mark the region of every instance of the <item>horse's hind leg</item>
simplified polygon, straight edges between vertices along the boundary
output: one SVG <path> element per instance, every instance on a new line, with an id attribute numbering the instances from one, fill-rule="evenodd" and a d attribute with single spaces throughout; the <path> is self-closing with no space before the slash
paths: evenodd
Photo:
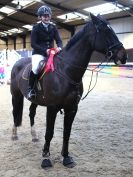
<path id="1" fill-rule="evenodd" d="M 13 94 L 12 92 L 12 101 L 13 109 L 12 114 L 13 112 L 14 123 L 12 131 L 12 138 L 13 140 L 17 140 L 18 138 L 17 131 L 17 127 L 21 125 L 22 120 L 23 106 L 23 102 L 24 98 L 22 94 L 20 93 L 22 92 L 16 92 Z"/>
<path id="2" fill-rule="evenodd" d="M 37 142 L 38 140 L 38 139 L 35 128 L 34 124 L 34 120 L 36 112 L 37 105 L 33 103 L 31 103 L 31 105 L 29 109 L 30 113 L 29 114 L 30 120 L 31 130 L 32 140 L 33 142 Z"/>
<path id="3" fill-rule="evenodd" d="M 45 142 L 43 152 L 42 156 L 43 154 L 44 160 L 42 162 L 42 168 L 45 168 L 52 167 L 52 163 L 50 159 L 50 143 L 53 137 L 54 131 L 54 126 L 57 113 L 60 110 L 55 106 L 48 106 L 47 109 L 46 124 Z"/>
<path id="4" fill-rule="evenodd" d="M 69 140 L 71 132 L 72 124 L 74 119 L 77 112 L 78 105 L 74 105 L 72 106 L 64 109 L 65 114 L 64 119 L 64 125 L 63 140 L 62 152 L 61 153 L 64 158 L 63 161 L 63 165 L 70 168 L 74 167 L 76 165 L 72 157 L 70 156 L 69 155 L 68 149 L 69 145 Z"/>

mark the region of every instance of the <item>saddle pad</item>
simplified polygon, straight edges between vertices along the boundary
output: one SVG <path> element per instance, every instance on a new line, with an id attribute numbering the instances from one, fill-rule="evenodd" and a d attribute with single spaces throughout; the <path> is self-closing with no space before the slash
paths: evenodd
<path id="1" fill-rule="evenodd" d="M 32 67 L 31 63 L 27 65 L 24 69 L 22 74 L 22 78 L 25 80 L 29 80 L 29 77 Z M 35 89 L 38 94 L 40 94 L 40 91 L 42 91 L 42 87 L 38 79 L 37 81 L 36 79 L 35 84 Z"/>
<path id="2" fill-rule="evenodd" d="M 30 63 L 27 65 L 26 65 L 24 69 L 22 74 L 22 78 L 25 80 L 29 80 L 29 75 L 32 68 L 32 64 Z"/>

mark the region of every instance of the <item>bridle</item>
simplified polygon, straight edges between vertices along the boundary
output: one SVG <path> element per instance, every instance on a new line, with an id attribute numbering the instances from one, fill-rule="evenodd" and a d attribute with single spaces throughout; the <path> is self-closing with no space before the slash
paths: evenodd
<path id="1" fill-rule="evenodd" d="M 120 42 L 119 42 L 115 44 L 114 44 L 109 47 L 108 48 L 105 56 L 109 57 L 111 60 L 113 56 L 113 51 L 111 51 L 115 48 L 116 49 L 122 47 L 124 45 Z"/>
<path id="2" fill-rule="evenodd" d="M 95 88 L 97 82 L 98 74 L 102 69 L 104 69 L 105 66 L 107 66 L 107 65 L 112 58 L 113 56 L 114 50 L 113 52 L 114 47 L 116 49 L 121 47 L 122 46 L 124 45 L 122 43 L 118 41 L 118 42 L 114 44 L 108 45 L 108 41 L 107 43 L 107 47 L 108 46 L 105 53 L 105 59 L 98 65 L 94 68 L 92 69 L 87 68 L 78 66 L 70 63 L 71 62 L 64 61 L 63 59 L 63 62 L 68 64 L 72 66 L 74 68 L 85 70 L 91 71 L 92 72 L 91 77 L 91 78 L 88 91 L 86 95 L 82 98 L 82 100 L 86 98 L 89 93 Z M 65 79 L 67 79 L 72 85 L 79 86 L 81 83 L 81 81 L 77 83 L 77 82 L 74 81 L 70 78 L 61 73 L 59 73 L 55 68 L 55 72 L 59 75 Z M 96 27 L 96 32 L 94 38 L 93 48 L 95 48 L 97 35 L 99 33 L 98 26 L 94 26 Z M 93 87 L 91 88 L 90 89 L 91 85 L 94 71 L 95 73 L 96 71 L 96 80 Z M 102 64 L 102 63 L 106 61 L 106 65 L 104 65 L 103 67 L 99 69 L 99 68 Z M 59 54 L 58 57 L 59 58 L 61 58 L 62 60 L 63 56 L 62 58 Z M 115 33 L 113 31 L 112 29 L 112 31 L 114 34 L 115 36 Z"/>
<path id="3" fill-rule="evenodd" d="M 119 40 L 115 43 L 110 45 L 106 39 L 106 44 L 107 48 L 105 54 L 105 56 L 106 58 L 111 60 L 114 52 L 113 51 L 114 47 L 116 49 L 122 47 L 123 45 Z M 98 24 L 100 25 L 94 25 L 94 26 L 96 30 L 94 42 L 93 44 L 93 48 L 95 48 L 97 35 L 100 31 L 99 29 L 102 24 Z M 107 26 L 112 32 L 112 36 L 113 34 L 116 39 L 117 39 L 116 35 L 113 30 L 108 24 Z"/>
<path id="4" fill-rule="evenodd" d="M 96 69 L 100 67 L 104 61 L 103 61 L 96 67 L 92 70 L 91 69 L 92 75 L 91 73 L 91 78 L 88 90 L 86 94 L 81 100 L 84 100 L 88 95 L 95 87 L 97 82 L 98 77 L 98 73 L 103 69 L 104 69 L 105 66 L 107 66 L 108 62 L 112 59 L 114 51 L 113 53 L 113 51 L 114 47 L 116 49 L 122 47 L 123 45 L 122 43 L 118 41 L 117 43 L 110 45 L 109 46 L 106 51 L 105 57 L 106 59 L 106 65 L 97 71 Z M 96 79 L 93 87 L 91 89 L 91 85 L 94 71 L 96 72 Z M 95 48 L 96 39 L 97 35 L 99 32 L 98 26 L 95 25 L 96 32 L 93 46 Z M 111 27 L 109 27 L 112 31 L 114 35 L 115 35 L 115 34 Z"/>

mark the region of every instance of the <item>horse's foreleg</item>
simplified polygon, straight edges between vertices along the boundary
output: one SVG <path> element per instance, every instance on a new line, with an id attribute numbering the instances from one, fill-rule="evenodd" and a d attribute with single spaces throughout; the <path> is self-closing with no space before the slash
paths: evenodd
<path id="1" fill-rule="evenodd" d="M 37 105 L 33 103 L 31 103 L 31 105 L 29 109 L 30 112 L 29 113 L 30 120 L 31 130 L 32 140 L 33 142 L 37 142 L 38 140 L 38 136 L 37 136 L 34 124 L 34 120 L 36 112 Z"/>
<path id="2" fill-rule="evenodd" d="M 69 150 L 68 152 L 69 144 L 69 140 L 71 132 L 72 124 L 74 119 L 77 112 L 77 110 L 78 106 L 76 105 L 75 105 L 70 108 L 65 108 L 64 110 L 65 114 L 64 119 L 64 127 L 63 138 L 63 142 L 62 151 L 61 153 L 64 158 L 63 161 L 63 165 L 68 167 L 71 168 L 75 166 L 76 165 L 73 159 L 71 159 L 73 158 L 69 156 Z"/>
<path id="3" fill-rule="evenodd" d="M 54 131 L 54 127 L 56 116 L 58 111 L 57 107 L 53 106 L 48 106 L 47 108 L 46 123 L 46 129 L 45 138 L 45 142 L 42 157 L 43 155 L 44 159 L 41 166 L 42 166 L 42 168 L 52 167 L 52 163 L 50 159 L 50 143 L 53 137 Z"/>

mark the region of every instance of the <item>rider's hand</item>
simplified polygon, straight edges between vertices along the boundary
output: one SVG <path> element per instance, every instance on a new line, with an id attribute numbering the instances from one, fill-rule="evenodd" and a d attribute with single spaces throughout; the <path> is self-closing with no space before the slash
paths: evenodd
<path id="1" fill-rule="evenodd" d="M 46 51 L 47 55 L 48 57 L 50 53 L 50 49 L 47 49 Z"/>
<path id="2" fill-rule="evenodd" d="M 59 47 L 56 48 L 56 53 L 59 53 L 62 49 Z"/>

